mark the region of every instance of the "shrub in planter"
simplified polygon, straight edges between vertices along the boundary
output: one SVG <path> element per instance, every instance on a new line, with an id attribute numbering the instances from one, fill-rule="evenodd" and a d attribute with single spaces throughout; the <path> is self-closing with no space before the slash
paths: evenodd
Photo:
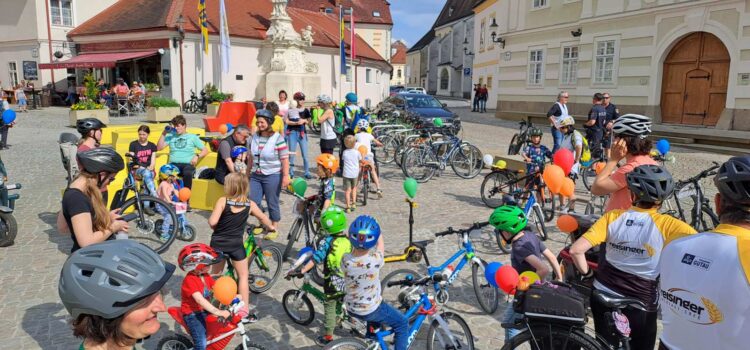
<path id="1" fill-rule="evenodd" d="M 167 122 L 180 113 L 180 105 L 175 99 L 154 96 L 148 99 L 147 120 L 151 122 Z"/>

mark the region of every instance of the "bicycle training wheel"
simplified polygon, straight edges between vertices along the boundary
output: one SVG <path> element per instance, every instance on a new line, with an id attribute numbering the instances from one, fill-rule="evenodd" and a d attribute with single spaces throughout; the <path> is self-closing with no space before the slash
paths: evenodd
<path id="1" fill-rule="evenodd" d="M 253 254 L 250 258 L 248 270 L 249 278 L 249 289 L 255 293 L 263 293 L 269 290 L 276 282 L 280 276 L 283 264 L 281 251 L 277 247 L 271 246 L 256 250 L 256 253 L 262 253 L 259 255 Z"/>
<path id="2" fill-rule="evenodd" d="M 120 207 L 122 215 L 136 214 L 136 218 L 130 221 L 128 236 L 129 239 L 134 240 L 147 246 L 159 254 L 165 252 L 173 242 L 177 235 L 177 216 L 172 206 L 161 199 L 149 196 L 139 196 L 140 202 L 136 202 L 136 197 L 133 197 L 128 200 Z M 172 223 L 163 233 L 162 227 L 157 228 L 155 223 L 160 220 Z M 153 211 L 145 210 L 149 204 L 153 206 Z"/>
<path id="3" fill-rule="evenodd" d="M 511 183 L 510 182 L 515 181 L 515 177 L 508 172 L 502 171 L 495 171 L 486 175 L 483 181 L 480 189 L 481 193 L 481 198 L 485 205 L 491 208 L 497 208 L 503 204 L 503 195 L 515 192 L 515 182 Z"/>
<path id="4" fill-rule="evenodd" d="M 445 312 L 439 315 L 445 322 L 446 327 L 437 320 L 433 320 L 430 326 L 427 336 L 427 350 L 433 350 L 437 349 L 444 350 L 453 349 L 474 350 L 474 340 L 470 328 L 463 318 L 457 314 L 452 312 Z"/>
<path id="5" fill-rule="evenodd" d="M 282 302 L 283 308 L 288 317 L 294 322 L 301 325 L 308 325 L 313 322 L 315 315 L 315 311 L 311 301 L 302 291 L 294 289 L 285 292 L 282 298 Z"/>
<path id="6" fill-rule="evenodd" d="M 606 348 L 600 346 L 596 339 L 581 330 L 574 329 L 572 330 L 553 327 L 549 329 L 545 324 L 538 327 L 533 327 L 531 331 L 525 330 L 504 343 L 502 350 L 509 350 L 514 349 L 531 350 L 552 349 L 559 350 L 602 350 Z"/>
<path id="7" fill-rule="evenodd" d="M 499 294 L 498 289 L 490 285 L 484 276 L 484 270 L 487 264 L 484 260 L 481 267 L 476 263 L 472 263 L 472 280 L 474 291 L 480 306 L 485 313 L 492 315 L 497 310 L 499 299 Z"/>
<path id="8" fill-rule="evenodd" d="M 470 179 L 476 177 L 481 171 L 483 164 L 482 153 L 476 146 L 463 142 L 456 151 L 455 149 L 451 156 L 450 163 L 451 167 L 456 175 L 465 179 Z"/>

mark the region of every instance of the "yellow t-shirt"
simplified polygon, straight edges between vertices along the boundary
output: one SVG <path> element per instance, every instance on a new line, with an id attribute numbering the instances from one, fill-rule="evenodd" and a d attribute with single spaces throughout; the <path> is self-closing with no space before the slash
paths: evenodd
<path id="1" fill-rule="evenodd" d="M 276 115 L 274 121 L 272 125 L 272 130 L 282 135 L 283 135 L 284 128 L 284 124 L 282 116 Z"/>

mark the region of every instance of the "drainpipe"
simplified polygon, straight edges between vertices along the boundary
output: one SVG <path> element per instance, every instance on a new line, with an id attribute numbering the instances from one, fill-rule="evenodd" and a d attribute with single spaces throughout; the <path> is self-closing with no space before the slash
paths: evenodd
<path id="1" fill-rule="evenodd" d="M 45 1 L 46 19 L 48 39 L 49 57 L 49 62 L 53 64 L 53 57 L 51 39 L 52 41 L 51 34 L 51 29 L 50 10 L 49 1 Z M 52 84 L 53 91 L 52 92 L 56 91 L 54 69 L 50 69 Z"/>

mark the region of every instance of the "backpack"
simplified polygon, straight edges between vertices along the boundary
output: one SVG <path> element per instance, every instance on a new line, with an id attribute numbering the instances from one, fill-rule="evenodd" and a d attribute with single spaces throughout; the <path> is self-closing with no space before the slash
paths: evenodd
<path id="1" fill-rule="evenodd" d="M 79 139 L 75 134 L 69 133 L 62 133 L 59 138 L 59 145 L 62 163 L 67 175 L 67 184 L 69 185 L 78 175 L 80 171 L 78 167 L 78 163 L 76 158 L 77 152 L 77 143 Z"/>
<path id="2" fill-rule="evenodd" d="M 342 134 L 344 130 L 344 123 L 345 125 L 344 118 L 345 114 L 344 110 L 340 109 L 335 109 L 334 112 L 334 130 L 336 134 Z"/>
<path id="3" fill-rule="evenodd" d="M 582 163 L 589 162 L 591 159 L 591 151 L 590 149 L 588 140 L 583 135 L 583 134 L 576 130 L 575 129 L 574 134 L 575 135 L 576 135 L 582 139 L 582 152 L 580 160 Z"/>

